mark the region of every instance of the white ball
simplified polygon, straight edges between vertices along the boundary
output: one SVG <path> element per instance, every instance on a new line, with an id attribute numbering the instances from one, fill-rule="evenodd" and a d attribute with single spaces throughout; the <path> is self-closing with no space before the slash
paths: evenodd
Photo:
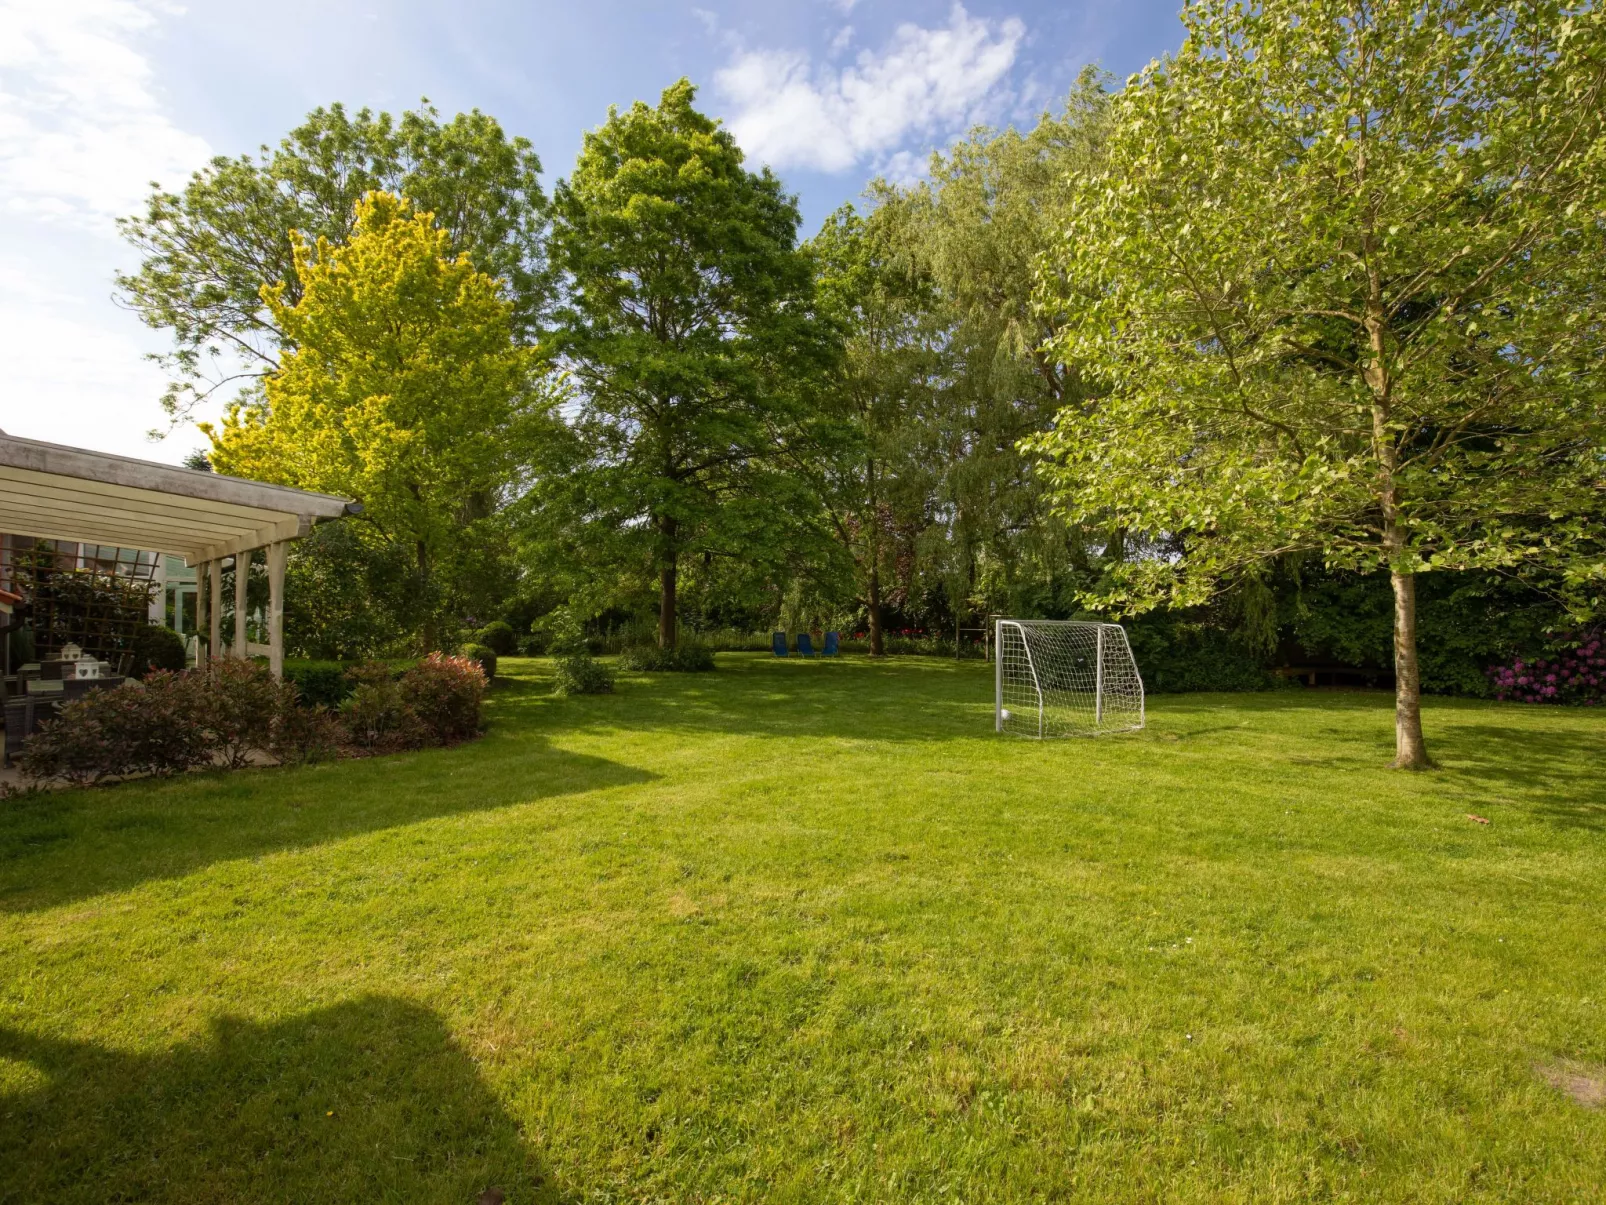
<path id="1" fill-rule="evenodd" d="M 1001 709 L 1001 717 L 1005 722 L 1012 718 L 1011 713 L 1008 709 Z"/>

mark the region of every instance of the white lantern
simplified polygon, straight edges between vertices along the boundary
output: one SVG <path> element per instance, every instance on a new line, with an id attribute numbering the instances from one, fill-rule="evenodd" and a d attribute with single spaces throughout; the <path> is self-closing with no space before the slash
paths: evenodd
<path id="1" fill-rule="evenodd" d="M 69 642 L 63 646 L 60 652 L 60 660 L 70 662 L 75 662 L 81 659 L 82 655 L 82 650 L 80 646 L 74 643 Z"/>

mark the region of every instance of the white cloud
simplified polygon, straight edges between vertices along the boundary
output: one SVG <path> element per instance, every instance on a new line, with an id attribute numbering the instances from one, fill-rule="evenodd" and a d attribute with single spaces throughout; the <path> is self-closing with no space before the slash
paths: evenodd
<path id="1" fill-rule="evenodd" d="M 999 89 L 1014 64 L 1026 27 L 1016 18 L 995 22 L 970 16 L 960 4 L 954 4 L 947 26 L 931 29 L 904 23 L 880 54 L 865 50 L 843 69 L 816 68 L 807 54 L 798 51 L 744 50 L 714 76 L 717 89 L 735 107 L 729 125 L 745 151 L 776 168 L 795 166 L 837 172 L 901 149 L 908 139 L 961 129 L 1000 102 Z"/>
<path id="2" fill-rule="evenodd" d="M 176 187 L 211 155 L 207 142 L 175 125 L 163 110 L 155 70 L 140 44 L 178 11 L 161 0 L 0 0 L 0 343 L 0 359 L 8 368 L 0 394 L 0 427 L 17 434 L 162 459 L 181 457 L 195 440 L 184 437 L 153 448 L 142 436 L 163 417 L 157 405 L 163 374 L 142 357 L 166 341 L 111 301 L 113 270 L 131 267 L 129 250 L 116 235 L 114 218 L 139 210 L 152 179 Z"/>
<path id="3" fill-rule="evenodd" d="M 155 26 L 158 17 L 175 11 L 162 4 L 123 0 L 0 0 L 0 202 L 9 214 L 104 226 L 138 206 L 151 179 L 177 184 L 211 154 L 205 141 L 176 127 L 163 113 L 154 89 L 152 66 L 132 43 Z"/>
<path id="4" fill-rule="evenodd" d="M 851 42 L 856 29 L 851 25 L 844 25 L 833 38 L 829 47 L 829 53 L 834 56 L 842 52 Z"/>

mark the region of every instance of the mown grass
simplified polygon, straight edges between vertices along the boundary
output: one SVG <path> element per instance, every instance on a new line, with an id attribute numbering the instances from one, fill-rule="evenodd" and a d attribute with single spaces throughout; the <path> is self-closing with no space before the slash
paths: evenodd
<path id="1" fill-rule="evenodd" d="M 1391 773 L 1389 699 L 1369 694 L 1154 697 L 1144 734 L 1041 744 L 992 734 L 987 668 L 934 660 L 805 662 L 723 654 L 715 675 L 623 679 L 616 697 L 552 699 L 544 661 L 505 661 L 485 739 L 462 748 L 304 769 L 215 774 L 0 803 L 0 1201 L 461 1201 L 493 1185 L 525 1201 L 1571 1201 L 1597 1199 L 1606 1178 L 1606 1118 L 1551 1086 L 1541 1072 L 1561 1062 L 1589 1077 L 1606 1061 L 1606 715 L 1431 700 L 1426 720 L 1440 772 Z"/>

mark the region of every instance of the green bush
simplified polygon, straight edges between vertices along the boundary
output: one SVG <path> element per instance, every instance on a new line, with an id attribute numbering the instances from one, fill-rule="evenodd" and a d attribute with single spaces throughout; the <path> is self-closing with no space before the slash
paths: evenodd
<path id="1" fill-rule="evenodd" d="M 497 653 L 492 649 L 482 644 L 470 643 L 460 647 L 458 655 L 469 659 L 478 663 L 484 674 L 487 681 L 494 679 L 496 673 L 498 658 Z"/>
<path id="2" fill-rule="evenodd" d="M 348 738 L 353 745 L 376 752 L 387 752 L 421 747 L 426 741 L 428 733 L 423 723 L 410 705 L 407 695 L 390 666 L 380 662 L 369 662 L 347 671 L 354 687 L 350 696 L 340 704 L 339 717 Z"/>
<path id="3" fill-rule="evenodd" d="M 352 663 L 336 661 L 287 661 L 284 670 L 285 681 L 294 684 L 303 705 L 331 710 L 338 707 L 352 693 L 353 683 L 347 675 Z"/>
<path id="4" fill-rule="evenodd" d="M 614 675 L 608 668 L 595 660 L 587 653 L 566 655 L 557 659 L 554 693 L 565 696 L 610 693 L 614 690 Z"/>
<path id="5" fill-rule="evenodd" d="M 164 626 L 149 624 L 135 630 L 128 651 L 132 654 L 130 674 L 137 678 L 143 678 L 152 670 L 179 672 L 186 668 L 185 640 L 178 632 Z"/>
<path id="6" fill-rule="evenodd" d="M 543 630 L 521 638 L 519 645 L 519 650 L 522 655 L 532 657 L 545 655 L 551 648 L 551 635 Z"/>
<path id="7" fill-rule="evenodd" d="M 547 616 L 545 625 L 550 636 L 551 650 L 556 659 L 555 694 L 566 695 L 612 693 L 614 680 L 612 671 L 593 660 L 582 625 L 569 608 L 560 606 Z"/>
<path id="8" fill-rule="evenodd" d="M 664 649 L 651 645 L 638 645 L 625 649 L 620 655 L 619 664 L 622 669 L 640 672 L 706 672 L 715 669 L 713 652 L 699 644 L 683 644 L 669 649 Z"/>
<path id="9" fill-rule="evenodd" d="M 1272 689 L 1289 684 L 1272 673 L 1265 658 L 1251 651 L 1237 635 L 1223 629 L 1160 611 L 1129 620 L 1123 625 L 1146 690 L 1155 693 L 1254 691 Z"/>
<path id="10" fill-rule="evenodd" d="M 477 734 L 480 725 L 481 707 L 487 679 L 478 663 L 466 657 L 449 657 L 435 652 L 407 670 L 399 680 L 404 699 L 435 741 L 446 743 L 467 739 Z"/>
<path id="11" fill-rule="evenodd" d="M 498 656 L 511 656 L 517 652 L 518 639 L 511 625 L 505 621 L 497 620 L 483 626 L 474 636 L 475 643 L 485 646 Z"/>

